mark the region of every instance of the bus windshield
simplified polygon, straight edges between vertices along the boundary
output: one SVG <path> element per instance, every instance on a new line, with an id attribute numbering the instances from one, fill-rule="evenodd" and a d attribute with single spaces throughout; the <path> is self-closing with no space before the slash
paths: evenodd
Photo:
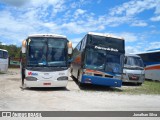
<path id="1" fill-rule="evenodd" d="M 108 53 L 108 52 L 104 50 L 90 49 L 88 51 L 87 49 L 86 55 L 85 68 L 98 70 L 108 72 L 118 73 L 122 73 L 121 60 L 121 55 L 117 53 L 118 54 L 114 54 Z"/>
<path id="2" fill-rule="evenodd" d="M 137 67 L 135 66 L 140 67 L 144 67 L 142 59 L 138 57 L 132 57 L 128 56 L 127 58 L 126 56 L 125 62 L 125 66 L 132 66 L 135 67 L 133 66 Z"/>
<path id="3" fill-rule="evenodd" d="M 124 51 L 124 40 L 118 39 L 119 38 L 106 37 L 93 35 L 91 36 L 89 36 L 89 40 L 90 42 L 89 43 L 94 46 L 99 46 L 107 48 L 111 48 L 116 49 L 118 50 L 118 52 L 123 53 L 124 53 L 125 49 Z"/>
<path id="4" fill-rule="evenodd" d="M 38 37 L 36 38 L 29 38 L 28 41 L 28 56 L 27 65 L 31 67 L 33 66 L 36 67 L 46 66 L 51 67 L 66 67 L 67 65 L 67 39 L 61 38 L 52 38 Z"/>

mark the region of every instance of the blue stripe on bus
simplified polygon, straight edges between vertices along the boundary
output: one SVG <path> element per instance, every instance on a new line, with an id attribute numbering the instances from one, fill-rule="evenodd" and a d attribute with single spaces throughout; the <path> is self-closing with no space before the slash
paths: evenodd
<path id="1" fill-rule="evenodd" d="M 151 65 L 160 64 L 160 62 L 145 62 L 144 60 L 144 63 L 146 66 Z"/>
<path id="2" fill-rule="evenodd" d="M 114 87 L 121 87 L 122 85 L 122 80 L 117 79 L 113 78 L 105 78 L 107 77 L 103 78 L 105 77 L 92 76 L 86 75 L 82 75 L 81 83 L 89 83 L 90 81 L 90 84 L 100 85 Z"/>

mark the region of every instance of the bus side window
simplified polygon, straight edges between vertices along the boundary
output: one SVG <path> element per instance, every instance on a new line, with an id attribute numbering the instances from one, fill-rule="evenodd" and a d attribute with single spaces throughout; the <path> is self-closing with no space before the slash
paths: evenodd
<path id="1" fill-rule="evenodd" d="M 81 50 L 82 51 L 83 51 L 86 45 L 86 41 L 87 37 L 85 36 L 82 41 Z"/>
<path id="2" fill-rule="evenodd" d="M 6 59 L 8 58 L 8 53 L 7 52 L 3 52 L 3 58 Z"/>
<path id="3" fill-rule="evenodd" d="M 124 64 L 127 64 L 127 57 L 125 57 L 124 60 Z"/>
<path id="4" fill-rule="evenodd" d="M 81 45 L 82 41 L 76 46 L 78 47 L 76 47 L 78 51 L 81 49 Z"/>

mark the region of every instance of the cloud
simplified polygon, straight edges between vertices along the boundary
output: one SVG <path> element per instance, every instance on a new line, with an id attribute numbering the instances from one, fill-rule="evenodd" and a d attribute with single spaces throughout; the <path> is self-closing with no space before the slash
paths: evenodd
<path id="1" fill-rule="evenodd" d="M 133 1 L 126 2 L 121 5 L 115 7 L 110 9 L 109 13 L 110 17 L 110 18 L 108 17 L 109 20 L 111 17 L 115 18 L 115 20 L 113 20 L 118 22 L 116 24 L 118 25 L 126 23 L 128 23 L 132 26 L 134 26 L 143 27 L 149 25 L 144 21 L 140 20 L 140 18 L 138 18 L 138 15 L 143 12 L 147 10 L 152 10 L 150 9 L 154 10 L 154 14 L 152 18 L 147 18 L 153 21 L 159 21 L 160 18 L 159 17 L 157 14 L 160 14 L 160 1 L 158 0 L 131 0 Z M 122 20 L 122 21 L 118 18 L 123 18 L 128 20 Z M 117 20 L 116 19 L 119 19 L 119 21 Z"/>
<path id="2" fill-rule="evenodd" d="M 28 36 L 29 34 L 38 33 L 54 33 L 61 34 L 62 32 L 60 29 L 60 24 L 56 22 L 54 18 L 58 13 L 63 11 L 65 7 L 64 2 L 63 0 L 59 1 L 60 0 L 51 0 L 35 2 L 35 0 L 31 0 L 27 2 L 29 3 L 24 4 L 19 8 L 15 7 L 11 7 L 5 6 L 7 7 L 0 11 L 0 31 L 1 41 L 9 44 L 13 43 L 20 44 L 21 40 Z M 15 2 L 13 5 L 15 4 L 18 5 L 18 1 L 15 0 Z M 8 0 L 6 2 L 6 4 L 9 4 L 10 1 Z"/>
<path id="3" fill-rule="evenodd" d="M 78 18 L 81 14 L 83 17 L 83 15 L 86 11 L 87 10 L 77 9 L 74 14 L 74 18 Z"/>
<path id="4" fill-rule="evenodd" d="M 122 5 L 115 7 L 110 10 L 110 15 L 114 16 L 115 15 L 120 15 L 133 16 L 138 14 L 139 13 L 143 12 L 145 10 L 154 9 L 152 8 L 156 8 L 160 5 L 158 5 L 160 2 L 159 0 L 134 0 L 127 2 L 122 4 Z"/>
<path id="5" fill-rule="evenodd" d="M 77 44 L 81 41 L 82 38 L 78 37 L 79 38 L 75 38 L 71 39 L 73 48 L 75 48 Z"/>
<path id="6" fill-rule="evenodd" d="M 77 0 L 75 3 L 75 1 L 71 3 L 70 7 L 73 8 L 80 8 L 80 7 L 91 3 L 93 1 L 89 0 L 78 0 L 80 1 Z"/>
<path id="7" fill-rule="evenodd" d="M 149 43 L 149 44 L 146 50 L 155 49 L 160 48 L 160 42 L 158 41 L 153 42 Z"/>
<path id="8" fill-rule="evenodd" d="M 131 26 L 144 27 L 148 25 L 146 22 L 142 21 L 134 21 L 131 25 Z"/>
<path id="9" fill-rule="evenodd" d="M 153 9 L 155 15 L 151 19 L 152 21 L 156 21 L 155 17 L 159 16 L 158 15 L 160 10 L 157 6 L 158 1 L 148 0 L 143 1 L 137 0 L 130 1 L 123 4 L 110 9 L 110 14 L 98 15 L 92 12 L 90 12 L 86 9 L 84 9 L 84 5 L 87 5 L 91 3 L 91 0 L 82 0 L 76 1 L 70 0 L 70 2 L 66 2 L 65 0 L 41 0 L 37 2 L 36 0 L 30 0 L 26 2 L 22 0 L 0 0 L 0 2 L 7 4 L 0 12 L 0 36 L 3 36 L 3 42 L 7 39 L 9 44 L 13 42 L 17 43 L 26 37 L 27 35 L 35 33 L 50 33 L 65 34 L 70 35 L 75 34 L 77 35 L 84 34 L 90 31 L 100 32 L 104 32 L 108 26 L 111 27 L 117 27 L 123 24 L 128 24 L 132 26 L 143 27 L 147 26 L 149 24 L 146 20 L 142 20 L 136 17 L 138 14 L 144 11 L 149 9 Z M 140 36 L 136 34 L 127 32 L 117 33 L 117 36 L 121 36 L 125 38 L 126 41 L 130 43 L 137 41 Z M 75 41 L 74 44 L 78 44 Z M 8 5 L 13 5 L 9 7 Z M 8 40 L 12 40 L 11 42 Z M 72 39 L 75 40 L 76 38 Z"/>
<path id="10" fill-rule="evenodd" d="M 160 21 L 160 15 L 158 16 L 153 17 L 149 20 L 156 22 Z"/>
<path id="11" fill-rule="evenodd" d="M 123 37 L 125 40 L 125 42 L 134 42 L 138 40 L 139 36 L 134 34 L 135 33 L 123 32 L 121 33 L 108 33 L 116 36 Z"/>
<path id="12" fill-rule="evenodd" d="M 125 52 L 128 53 L 137 53 L 142 52 L 134 46 L 126 46 L 125 48 Z"/>

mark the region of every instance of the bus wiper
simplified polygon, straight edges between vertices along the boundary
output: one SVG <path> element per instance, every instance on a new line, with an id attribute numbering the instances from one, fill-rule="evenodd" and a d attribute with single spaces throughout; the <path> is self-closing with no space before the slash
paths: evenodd
<path id="1" fill-rule="evenodd" d="M 132 66 L 130 65 L 124 65 L 124 68 L 132 68 Z"/>

